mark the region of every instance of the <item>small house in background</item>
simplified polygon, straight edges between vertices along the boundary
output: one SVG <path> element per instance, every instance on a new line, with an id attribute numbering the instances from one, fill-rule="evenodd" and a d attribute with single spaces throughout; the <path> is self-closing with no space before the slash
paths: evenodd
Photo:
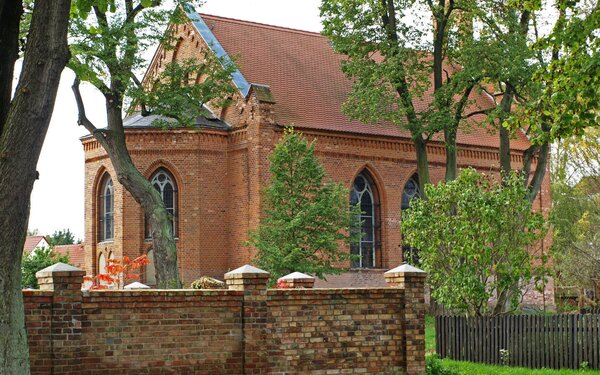
<path id="1" fill-rule="evenodd" d="M 36 249 L 46 249 L 50 247 L 50 245 L 45 236 L 27 236 L 24 246 L 24 254 L 30 254 L 35 253 Z"/>
<path id="2" fill-rule="evenodd" d="M 71 245 L 58 245 L 54 247 L 52 251 L 57 254 L 62 256 L 63 255 L 68 255 L 69 259 L 69 264 L 79 268 L 83 269 L 85 265 L 84 246 L 83 244 L 73 244 Z"/>

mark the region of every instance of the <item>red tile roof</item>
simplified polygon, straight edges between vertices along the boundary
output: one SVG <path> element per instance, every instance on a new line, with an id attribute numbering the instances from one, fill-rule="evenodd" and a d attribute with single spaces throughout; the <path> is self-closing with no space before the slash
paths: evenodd
<path id="1" fill-rule="evenodd" d="M 45 237 L 46 236 L 27 236 L 25 242 L 24 247 L 24 251 L 26 254 L 30 254 L 38 245 L 42 240 L 47 241 Z"/>
<path id="2" fill-rule="evenodd" d="M 53 252 L 62 255 L 69 255 L 69 264 L 79 268 L 83 268 L 85 263 L 84 250 L 84 244 L 74 244 L 72 245 L 58 245 L 53 248 Z"/>
<path id="3" fill-rule="evenodd" d="M 275 100 L 275 116 L 279 124 L 326 130 L 390 136 L 407 138 L 409 134 L 390 124 L 367 125 L 357 121 L 348 119 L 341 111 L 341 107 L 351 89 L 351 83 L 340 70 L 340 63 L 344 56 L 334 53 L 326 37 L 316 33 L 231 19 L 209 15 L 201 15 L 205 22 L 229 55 L 235 59 L 243 75 L 249 83 L 269 85 Z M 458 134 L 458 142 L 464 144 L 498 147 L 498 136 L 489 132 L 493 129 L 475 126 Z M 524 149 L 530 144 L 523 133 L 519 132 L 518 138 L 510 144 L 515 149 Z M 487 107 L 492 105 L 491 99 L 475 92 L 472 97 L 480 105 Z M 431 92 L 428 97 L 414 104 L 419 108 L 424 108 L 431 99 Z M 482 121 L 482 116 L 472 118 L 477 121 Z"/>

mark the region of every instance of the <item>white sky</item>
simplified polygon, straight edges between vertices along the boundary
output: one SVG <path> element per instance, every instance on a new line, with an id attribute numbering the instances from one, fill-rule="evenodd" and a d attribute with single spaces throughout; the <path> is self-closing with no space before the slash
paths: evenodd
<path id="1" fill-rule="evenodd" d="M 77 126 L 77 111 L 71 88 L 74 75 L 71 71 L 65 70 L 62 75 L 53 115 L 37 167 L 40 175 L 39 180 L 35 183 L 31 198 L 30 229 L 38 229 L 41 234 L 51 234 L 56 230 L 68 228 L 74 233 L 75 237 L 84 240 L 84 154 L 79 138 L 87 133 L 84 128 Z M 320 0 L 207 0 L 197 11 L 203 13 L 317 32 L 321 30 L 318 7 Z M 99 127 L 104 127 L 106 119 L 103 97 L 90 86 L 82 84 L 82 95 L 86 103 L 87 116 Z"/>

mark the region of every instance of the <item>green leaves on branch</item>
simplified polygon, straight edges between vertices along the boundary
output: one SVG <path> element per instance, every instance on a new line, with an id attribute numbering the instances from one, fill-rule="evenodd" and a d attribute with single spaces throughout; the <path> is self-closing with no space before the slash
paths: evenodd
<path id="1" fill-rule="evenodd" d="M 471 316 L 502 313 L 516 309 L 527 284 L 541 282 L 546 271 L 543 267 L 533 265 L 546 263 L 541 256 L 532 255 L 545 231 L 544 220 L 541 214 L 532 212 L 521 177 L 515 172 L 507 176 L 503 186 L 492 177 L 477 173 L 473 168 L 463 170 L 455 181 L 426 186 L 427 200 L 415 200 L 411 202 L 411 208 L 403 213 L 402 226 L 405 241 L 412 247 L 418 249 L 420 267 L 429 273 L 428 281 L 432 289 L 432 298 L 446 307 Z M 492 305 L 487 305 L 492 297 L 496 297 Z"/>
<path id="2" fill-rule="evenodd" d="M 558 1 L 557 6 L 559 14 L 552 33 L 546 37 L 539 39 L 533 48 L 543 62 L 533 76 L 533 80 L 541 87 L 540 93 L 524 106 L 523 111 L 508 125 L 529 128 L 529 133 L 534 142 L 550 142 L 576 135 L 582 135 L 585 128 L 598 126 L 600 119 L 600 14 L 597 2 L 587 3 L 583 1 Z"/>
<path id="3" fill-rule="evenodd" d="M 343 185 L 331 182 L 325 182 L 325 171 L 314 154 L 315 142 L 310 143 L 300 134 L 288 127 L 270 158 L 271 183 L 264 191 L 263 217 L 258 229 L 250 233 L 249 245 L 256 247 L 257 251 L 255 262 L 257 266 L 270 271 L 272 284 L 280 277 L 295 271 L 311 274 L 321 278 L 328 274 L 341 273 L 354 257 L 339 247 L 356 240 L 348 235 L 353 219 L 359 213 L 358 207 L 348 208 L 349 192 Z"/>
<path id="4" fill-rule="evenodd" d="M 210 102 L 213 107 L 221 108 L 229 105 L 230 97 L 237 91 L 231 80 L 231 75 L 236 69 L 233 63 L 218 58 L 209 51 L 204 51 L 203 57 L 188 59 L 179 62 L 175 61 L 167 64 L 164 69 L 157 77 L 153 77 L 145 87 L 138 86 L 131 89 L 128 93 L 135 103 L 144 103 L 147 111 L 152 114 L 177 119 L 177 126 L 191 126 L 195 124 L 198 117 L 207 114 L 202 105 Z M 173 122 L 164 121 L 157 125 L 172 126 Z"/>
<path id="5" fill-rule="evenodd" d="M 45 268 L 60 262 L 67 264 L 69 263 L 69 259 L 68 255 L 60 255 L 53 252 L 51 248 L 37 248 L 30 254 L 24 254 L 21 265 L 22 274 L 21 283 L 23 288 L 32 288 L 37 289 L 39 286 L 35 274 L 39 271 Z"/>

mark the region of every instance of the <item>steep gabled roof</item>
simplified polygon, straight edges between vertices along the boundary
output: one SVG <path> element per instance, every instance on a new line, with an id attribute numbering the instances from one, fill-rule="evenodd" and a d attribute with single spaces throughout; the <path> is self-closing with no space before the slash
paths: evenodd
<path id="1" fill-rule="evenodd" d="M 316 33 L 202 14 L 200 20 L 196 14 L 190 14 L 195 26 L 209 45 L 220 54 L 224 52 L 229 56 L 234 58 L 239 68 L 239 76 L 234 77 L 240 82 L 268 85 L 275 99 L 275 120 L 281 125 L 294 125 L 305 128 L 408 138 L 408 133 L 391 124 L 368 125 L 349 118 L 341 112 L 341 107 L 351 89 L 351 82 L 345 77 L 340 68 L 343 57 L 333 51 L 327 38 Z M 472 126 L 469 130 L 461 131 L 458 136 L 458 144 L 498 147 L 498 138 L 491 127 Z M 523 150 L 530 145 L 523 132 L 518 132 L 517 137 L 511 144 L 513 149 Z M 494 104 L 483 94 L 473 94 L 472 98 L 481 106 L 485 108 Z M 425 108 L 431 100 L 431 92 L 422 100 L 414 104 L 419 108 Z M 483 120 L 483 116 L 476 116 L 472 119 L 478 123 Z"/>
<path id="2" fill-rule="evenodd" d="M 24 251 L 26 254 L 30 254 L 39 244 L 42 240 L 48 242 L 45 237 L 46 236 L 27 236 L 25 242 L 24 247 Z"/>

